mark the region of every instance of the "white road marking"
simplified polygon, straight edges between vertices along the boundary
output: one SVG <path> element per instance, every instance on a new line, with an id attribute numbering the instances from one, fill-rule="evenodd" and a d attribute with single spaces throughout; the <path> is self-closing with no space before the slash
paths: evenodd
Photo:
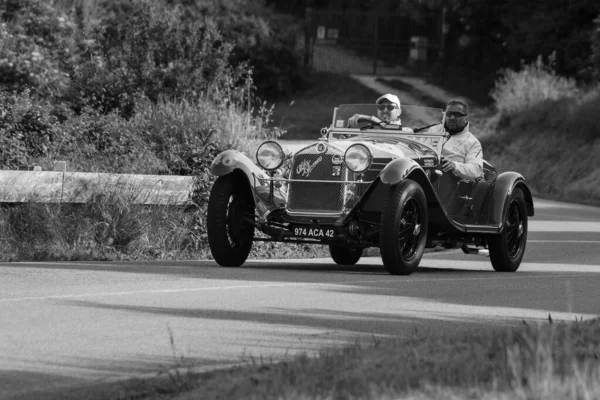
<path id="1" fill-rule="evenodd" d="M 529 220 L 528 230 L 531 232 L 596 232 L 600 233 L 600 222 L 571 221 L 551 221 L 547 220 L 541 221 Z"/>
<path id="2" fill-rule="evenodd" d="M 567 219 L 563 220 L 560 220 L 564 223 L 568 223 L 572 221 L 584 221 L 589 222 L 591 218 L 587 217 L 580 217 L 572 216 L 572 215 L 568 217 L 568 221 Z M 534 216 L 535 220 L 540 220 L 540 217 L 548 217 L 552 218 L 555 217 L 555 213 L 547 213 L 539 212 L 539 214 L 536 210 L 536 215 Z"/>
<path id="3" fill-rule="evenodd" d="M 588 240 L 532 240 L 528 239 L 526 243 L 574 243 L 595 244 L 600 244 L 600 241 Z"/>
<path id="4" fill-rule="evenodd" d="M 595 206 L 561 202 L 549 200 L 545 200 L 537 198 L 534 198 L 534 207 L 537 211 L 537 209 L 550 209 L 555 208 L 553 209 L 560 208 L 566 209 L 593 210 L 598 211 L 600 208 Z"/>

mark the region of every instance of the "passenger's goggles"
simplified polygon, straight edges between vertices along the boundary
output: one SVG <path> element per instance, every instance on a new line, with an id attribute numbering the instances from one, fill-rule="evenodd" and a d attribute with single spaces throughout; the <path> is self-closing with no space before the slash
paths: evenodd
<path id="1" fill-rule="evenodd" d="M 391 111 L 398 108 L 398 106 L 394 104 L 379 104 L 378 107 L 379 110 L 383 111 L 387 109 L 389 111 Z"/>

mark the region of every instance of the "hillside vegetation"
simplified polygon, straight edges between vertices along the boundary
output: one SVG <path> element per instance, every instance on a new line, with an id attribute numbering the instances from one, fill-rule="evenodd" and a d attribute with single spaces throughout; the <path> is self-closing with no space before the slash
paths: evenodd
<path id="1" fill-rule="evenodd" d="M 551 59 L 547 64 L 540 58 L 536 62 L 526 65 L 519 71 L 505 70 L 491 94 L 495 105 L 495 114 L 483 128 L 482 141 L 485 157 L 501 170 L 514 170 L 523 174 L 537 194 L 545 197 L 573 202 L 600 205 L 600 160 L 595 156 L 600 150 L 600 120 L 597 115 L 600 108 L 600 86 L 579 87 L 574 80 L 558 76 L 552 68 Z"/>
<path id="2" fill-rule="evenodd" d="M 68 171 L 195 175 L 196 187 L 191 196 L 193 206 L 185 210 L 164 208 L 150 210 L 132 206 L 123 198 L 99 198 L 97 202 L 80 207 L 29 204 L 0 210 L 2 259 L 11 260 L 38 259 L 101 259 L 121 257 L 182 258 L 207 256 L 205 214 L 207 195 L 214 179 L 208 172 L 208 166 L 217 153 L 230 147 L 249 152 L 258 140 L 279 136 L 279 130 L 266 127 L 272 111 L 260 97 L 289 92 L 292 84 L 301 84 L 302 77 L 295 51 L 296 26 L 290 18 L 276 14 L 259 1 L 192 2 L 175 6 L 169 1 L 129 0 L 118 1 L 8 0 L 0 5 L 0 165 L 4 169 L 31 168 L 34 164 L 50 171 L 57 160 L 67 161 Z M 268 76 L 256 82 L 256 76 Z"/>

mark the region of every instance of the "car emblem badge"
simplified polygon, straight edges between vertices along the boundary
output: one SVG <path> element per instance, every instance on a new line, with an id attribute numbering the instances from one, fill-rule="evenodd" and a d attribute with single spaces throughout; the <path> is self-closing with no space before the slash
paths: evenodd
<path id="1" fill-rule="evenodd" d="M 341 164 L 342 164 L 343 160 L 342 161 L 342 156 L 339 154 L 334 154 L 332 157 L 332 164 L 336 165 Z"/>
<path id="2" fill-rule="evenodd" d="M 318 156 L 320 157 L 317 159 L 311 164 L 309 160 L 307 159 L 304 160 L 298 165 L 296 169 L 296 173 L 304 177 L 308 177 L 317 164 L 322 161 L 322 156 Z"/>
<path id="3" fill-rule="evenodd" d="M 325 153 L 327 150 L 327 145 L 324 143 L 318 143 L 316 146 L 316 151 L 319 153 Z"/>

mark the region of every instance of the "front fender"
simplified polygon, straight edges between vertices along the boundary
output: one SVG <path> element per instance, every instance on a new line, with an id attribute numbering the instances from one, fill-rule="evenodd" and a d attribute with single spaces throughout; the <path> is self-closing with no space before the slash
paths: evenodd
<path id="1" fill-rule="evenodd" d="M 524 178 L 521 174 L 514 172 L 504 172 L 496 178 L 494 185 L 493 195 L 489 205 L 490 224 L 501 226 L 507 211 L 507 205 L 509 197 L 516 188 L 520 188 L 524 194 L 527 207 L 527 216 L 534 216 L 534 208 L 532 194 Z"/>
<path id="2" fill-rule="evenodd" d="M 246 177 L 253 194 L 257 210 L 262 217 L 274 209 L 285 206 L 285 194 L 278 189 L 274 190 L 272 197 L 270 194 L 270 189 L 266 181 L 271 178 L 250 159 L 242 153 L 236 150 L 228 150 L 219 154 L 213 161 L 210 168 L 210 173 L 217 176 L 223 176 L 232 173 L 243 173 Z"/>
<path id="3" fill-rule="evenodd" d="M 210 173 L 216 176 L 222 176 L 230 173 L 237 169 L 241 170 L 246 176 L 251 185 L 254 186 L 254 176 L 264 179 L 268 179 L 269 177 L 263 170 L 256 165 L 252 160 L 242 153 L 236 150 L 226 150 L 218 155 L 213 161 L 210 167 Z"/>
<path id="4" fill-rule="evenodd" d="M 416 162 L 410 159 L 404 158 L 399 158 L 390 162 L 382 171 L 379 176 L 382 183 L 390 185 L 394 185 L 399 183 L 405 179 L 413 170 L 421 168 Z"/>
<path id="5" fill-rule="evenodd" d="M 407 179 L 413 180 L 419 184 L 425 193 L 429 210 L 432 213 L 431 220 L 443 225 L 453 225 L 446 215 L 444 208 L 426 173 L 417 163 L 409 159 L 401 158 L 392 161 L 386 166 L 364 194 L 356 208 L 361 207 L 366 211 L 379 212 L 383 209 L 385 199 L 389 196 L 389 192 L 391 188 Z"/>

